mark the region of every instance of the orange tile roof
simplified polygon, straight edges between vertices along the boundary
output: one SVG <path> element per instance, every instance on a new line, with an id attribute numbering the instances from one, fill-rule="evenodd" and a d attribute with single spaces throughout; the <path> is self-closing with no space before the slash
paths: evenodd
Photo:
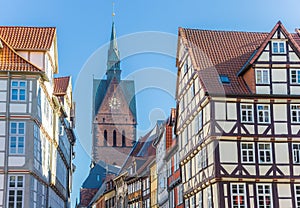
<path id="1" fill-rule="evenodd" d="M 10 26 L 0 26 L 0 36 L 2 36 L 4 40 L 16 50 L 17 49 L 38 50 L 49 50 L 54 39 L 56 32 L 56 28 L 54 27 L 32 27 Z"/>
<path id="2" fill-rule="evenodd" d="M 54 78 L 54 95 L 65 95 L 68 87 L 69 85 L 70 77 L 68 76 L 66 77 L 62 77 Z"/>
<path id="3" fill-rule="evenodd" d="M 2 45 L 2 47 L 0 49 L 0 71 L 8 71 L 27 72 L 43 72 L 42 70 L 19 55 L 14 50 L 0 35 L 0 41 Z"/>

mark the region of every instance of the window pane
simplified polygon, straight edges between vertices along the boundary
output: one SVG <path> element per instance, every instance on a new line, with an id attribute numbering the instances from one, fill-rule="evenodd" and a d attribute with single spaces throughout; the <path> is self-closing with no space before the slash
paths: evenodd
<path id="1" fill-rule="evenodd" d="M 16 81 L 12 81 L 12 86 L 18 86 L 18 82 Z"/>

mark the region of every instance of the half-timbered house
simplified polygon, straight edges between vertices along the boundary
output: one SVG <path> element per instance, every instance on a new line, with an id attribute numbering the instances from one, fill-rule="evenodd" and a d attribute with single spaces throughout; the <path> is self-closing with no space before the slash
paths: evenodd
<path id="1" fill-rule="evenodd" d="M 179 141 L 179 156 L 182 173 L 183 193 L 186 207 L 227 208 L 239 208 L 254 207 L 265 208 L 300 207 L 300 140 L 299 136 L 300 128 L 300 34 L 298 29 L 295 33 L 289 33 L 280 21 L 270 32 L 245 32 L 204 30 L 179 28 L 177 59 L 178 74 L 176 95 L 178 115 L 176 123 L 176 131 Z"/>

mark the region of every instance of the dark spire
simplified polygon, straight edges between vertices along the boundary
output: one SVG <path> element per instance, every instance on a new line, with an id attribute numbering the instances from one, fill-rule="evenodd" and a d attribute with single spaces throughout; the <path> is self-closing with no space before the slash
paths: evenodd
<path id="1" fill-rule="evenodd" d="M 117 44 L 116 36 L 116 32 L 114 24 L 114 22 L 112 22 L 112 28 L 110 42 L 110 46 L 108 52 L 107 66 L 107 70 L 106 75 L 107 73 L 107 79 L 110 80 L 114 77 L 119 81 L 120 79 L 121 70 L 120 69 L 120 55 Z"/>

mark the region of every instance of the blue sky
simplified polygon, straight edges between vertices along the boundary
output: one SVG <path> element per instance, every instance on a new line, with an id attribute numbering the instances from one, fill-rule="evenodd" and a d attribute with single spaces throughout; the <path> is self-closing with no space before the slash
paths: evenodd
<path id="1" fill-rule="evenodd" d="M 300 27 L 299 0 L 288 0 L 284 1 L 274 0 L 253 0 L 249 1 L 233 0 L 223 1 L 219 0 L 211 1 L 187 0 L 153 0 L 149 1 L 137 0 L 115 0 L 115 21 L 118 37 L 127 36 L 146 31 L 155 31 L 168 33 L 176 38 L 178 27 L 224 30 L 257 31 L 269 32 L 279 19 L 289 31 L 293 32 L 296 27 Z M 79 76 L 79 71 L 84 71 L 86 66 L 95 66 L 93 73 L 96 77 L 100 77 L 105 67 L 104 58 L 98 56 L 110 37 L 112 18 L 112 0 L 90 0 L 86 1 L 72 0 L 54 0 L 50 1 L 32 0 L 0 0 L 0 25 L 42 26 L 57 26 L 59 62 L 60 75 L 72 75 L 75 88 L 89 91 L 89 88 L 85 89 L 83 85 L 76 85 L 76 80 Z M 175 103 L 172 95 L 161 90 L 149 87 L 144 90 L 140 91 L 137 97 L 139 129 L 146 131 L 153 125 L 153 120 L 163 117 L 163 114 L 168 114 L 170 107 L 174 107 Z M 80 137 L 76 147 L 76 158 L 75 162 L 77 170 L 74 176 L 73 201 L 77 197 L 80 186 L 89 171 L 89 150 L 81 147 L 90 137 L 90 129 L 84 125 L 90 121 L 80 117 L 80 113 L 90 114 L 88 110 L 88 104 L 81 101 L 91 99 L 79 93 L 74 96 L 78 103 L 79 115 L 77 122 Z M 170 72 L 163 75 L 175 89 L 174 73 L 176 77 L 176 70 L 174 57 L 158 53 L 140 53 L 125 58 L 122 62 L 123 77 L 134 74 L 134 78 L 139 77 L 134 73 L 140 69 L 159 68 Z M 92 76 L 87 69 L 84 75 Z M 96 65 L 89 65 L 91 60 L 95 61 Z M 121 55 L 127 48 L 120 48 Z M 102 67 L 97 73 L 97 66 Z"/>

